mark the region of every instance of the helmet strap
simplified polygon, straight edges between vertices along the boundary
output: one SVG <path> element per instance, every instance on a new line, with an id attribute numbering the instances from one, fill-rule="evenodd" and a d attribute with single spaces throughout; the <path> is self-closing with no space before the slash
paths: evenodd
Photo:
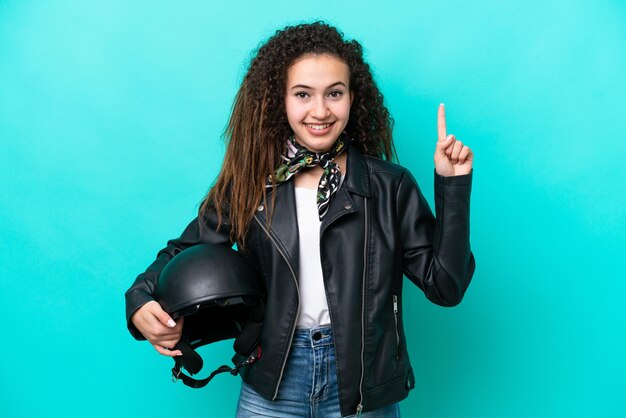
<path id="1" fill-rule="evenodd" d="M 174 383 L 179 380 L 180 380 L 186 385 L 193 388 L 201 388 L 205 386 L 218 374 L 229 372 L 233 375 L 237 375 L 239 373 L 239 369 L 255 362 L 261 357 L 261 347 L 258 346 L 257 350 L 252 354 L 232 368 L 226 365 L 222 365 L 215 370 L 205 379 L 195 379 L 183 373 L 181 365 L 177 362 L 172 369 L 172 380 Z"/>

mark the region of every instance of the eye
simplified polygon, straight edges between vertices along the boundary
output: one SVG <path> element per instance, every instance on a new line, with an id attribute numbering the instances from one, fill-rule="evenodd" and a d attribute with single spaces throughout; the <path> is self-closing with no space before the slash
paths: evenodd
<path id="1" fill-rule="evenodd" d="M 338 98 L 342 96 L 343 95 L 343 91 L 339 90 L 334 90 L 329 93 L 329 96 L 333 98 Z"/>
<path id="2" fill-rule="evenodd" d="M 294 94 L 295 96 L 301 99 L 304 99 L 308 97 L 310 95 L 307 92 L 303 91 L 299 91 Z"/>

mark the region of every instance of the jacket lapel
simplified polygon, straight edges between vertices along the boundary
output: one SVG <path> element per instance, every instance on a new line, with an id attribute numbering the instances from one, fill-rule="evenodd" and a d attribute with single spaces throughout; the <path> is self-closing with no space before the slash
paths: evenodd
<path id="1" fill-rule="evenodd" d="M 361 152 L 354 146 L 349 146 L 348 153 L 346 174 L 340 188 L 335 194 L 331 200 L 328 210 L 322 221 L 320 231 L 320 237 L 329 225 L 341 217 L 359 210 L 352 196 L 353 193 L 366 197 L 370 197 L 370 180 L 365 159 Z"/>
<path id="2" fill-rule="evenodd" d="M 294 184 L 293 179 L 284 183 L 277 185 L 274 190 L 268 188 L 267 197 L 267 207 L 257 211 L 258 217 L 267 227 L 268 223 L 268 217 L 272 210 L 272 196 L 275 192 L 275 203 L 273 216 L 271 220 L 271 226 L 270 230 L 273 235 L 277 245 L 281 246 L 289 260 L 288 261 L 294 268 L 297 273 L 299 262 L 299 239 L 295 195 Z"/>

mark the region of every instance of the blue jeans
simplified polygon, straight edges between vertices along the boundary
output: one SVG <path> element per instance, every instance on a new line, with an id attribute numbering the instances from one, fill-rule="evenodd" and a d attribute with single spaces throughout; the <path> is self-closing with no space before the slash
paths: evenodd
<path id="1" fill-rule="evenodd" d="M 243 382 L 237 409 L 237 418 L 258 418 L 262 417 L 283 418 L 293 417 L 320 418 L 341 418 L 340 412 L 335 359 L 335 352 L 333 343 L 332 328 L 328 326 L 322 326 L 317 328 L 296 330 L 276 401 L 269 401 L 262 397 L 251 387 Z M 377 410 L 361 414 L 363 418 L 400 418 L 399 404 L 395 403 Z"/>

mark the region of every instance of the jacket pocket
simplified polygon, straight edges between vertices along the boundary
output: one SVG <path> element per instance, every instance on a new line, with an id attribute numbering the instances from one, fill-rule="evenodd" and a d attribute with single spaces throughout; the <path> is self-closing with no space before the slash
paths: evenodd
<path id="1" fill-rule="evenodd" d="M 396 341 L 396 358 L 399 359 L 400 357 L 400 342 L 399 321 L 398 316 L 399 312 L 398 305 L 398 299 L 397 295 L 393 294 L 392 296 L 393 306 L 394 321 Z"/>

